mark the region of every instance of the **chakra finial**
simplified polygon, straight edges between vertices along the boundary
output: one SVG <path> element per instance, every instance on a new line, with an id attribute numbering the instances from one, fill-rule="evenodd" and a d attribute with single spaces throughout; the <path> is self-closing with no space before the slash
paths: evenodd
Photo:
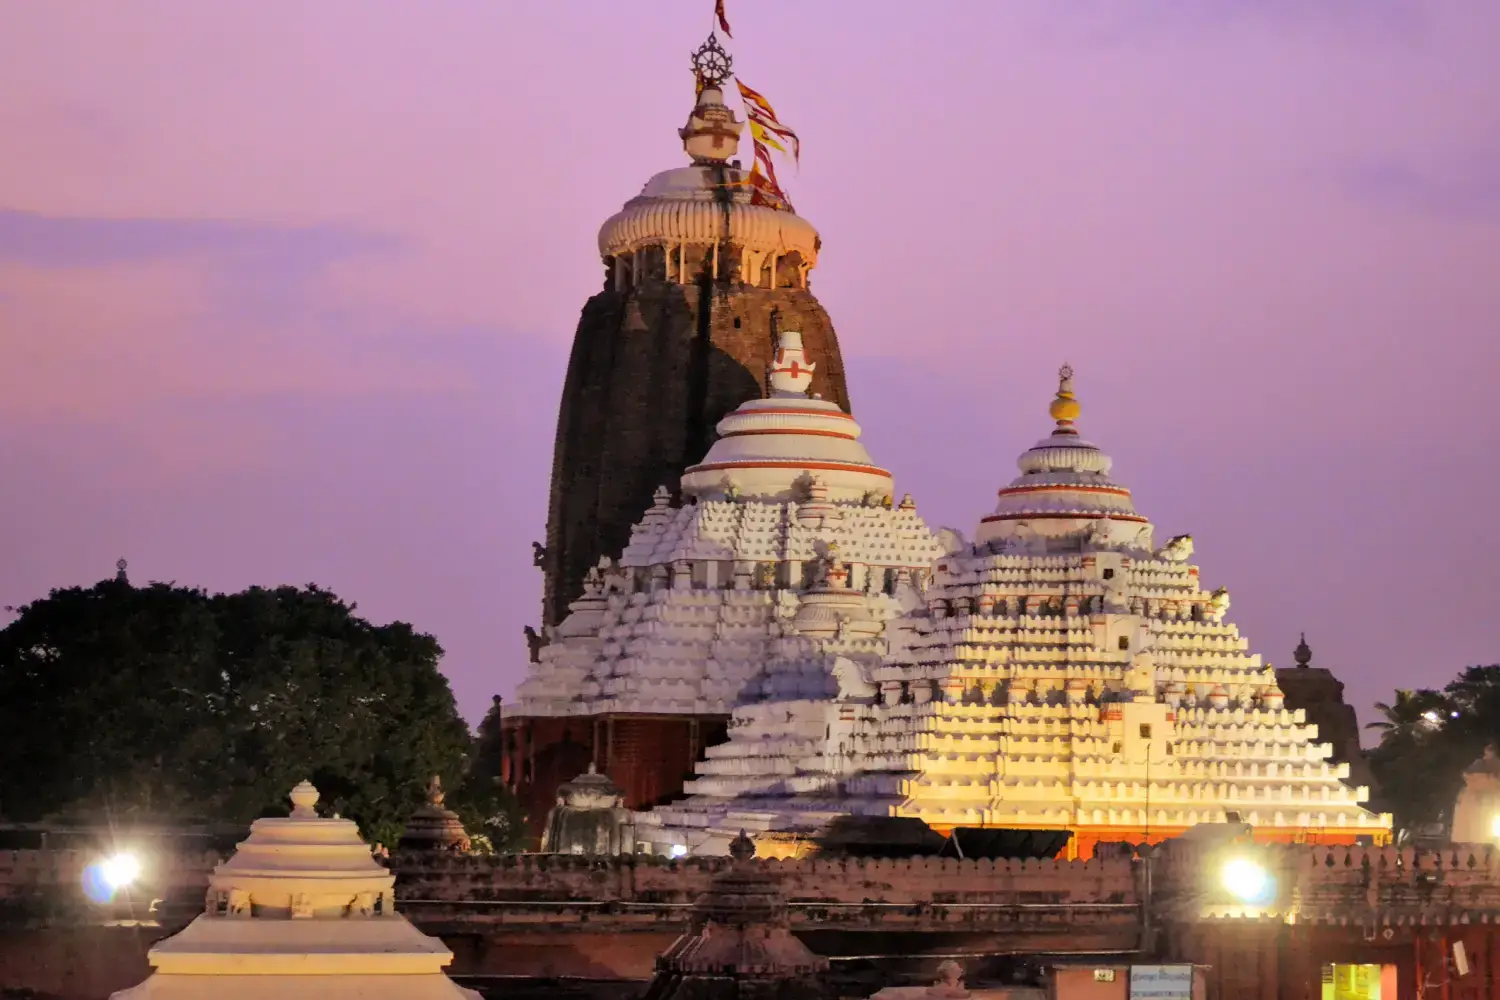
<path id="1" fill-rule="evenodd" d="M 1299 643 L 1293 653 L 1294 660 L 1299 668 L 1306 668 L 1309 664 L 1312 657 L 1312 651 L 1310 647 L 1306 642 L 1305 633 L 1299 635 Z"/>
<path id="2" fill-rule="evenodd" d="M 706 41 L 690 56 L 699 94 L 708 87 L 717 87 L 730 77 L 732 68 L 732 57 L 720 44 L 714 34 L 710 34 Z"/>
<path id="3" fill-rule="evenodd" d="M 1059 369 L 1059 386 L 1056 397 L 1048 410 L 1058 426 L 1059 432 L 1074 433 L 1072 425 L 1081 412 L 1081 407 L 1073 393 L 1072 381 L 1074 373 L 1071 365 L 1065 364 Z"/>
<path id="4" fill-rule="evenodd" d="M 116 566 L 117 571 L 116 578 L 118 582 L 128 582 L 127 571 L 128 563 L 126 559 L 122 557 L 117 561 Z"/>

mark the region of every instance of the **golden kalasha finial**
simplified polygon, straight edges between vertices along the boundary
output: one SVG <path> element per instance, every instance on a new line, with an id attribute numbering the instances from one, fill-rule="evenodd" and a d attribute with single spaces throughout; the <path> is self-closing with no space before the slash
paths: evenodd
<path id="1" fill-rule="evenodd" d="M 1060 428 L 1070 428 L 1081 412 L 1081 407 L 1073 393 L 1072 380 L 1074 372 L 1071 366 L 1065 363 L 1059 370 L 1059 387 L 1055 398 L 1050 407 L 1049 412 Z"/>

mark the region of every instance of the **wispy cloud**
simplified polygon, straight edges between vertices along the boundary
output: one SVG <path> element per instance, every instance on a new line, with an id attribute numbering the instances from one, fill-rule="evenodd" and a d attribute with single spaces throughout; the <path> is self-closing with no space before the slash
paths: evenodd
<path id="1" fill-rule="evenodd" d="M 140 218 L 71 218 L 0 209 L 0 260 L 44 267 L 87 267 L 120 263 L 133 263 L 185 256 L 231 257 L 272 264 L 282 271 L 315 268 L 349 257 L 389 252 L 401 245 L 397 239 L 387 234 L 330 225 L 290 226 L 238 220 Z"/>
<path id="2" fill-rule="evenodd" d="M 1409 159 L 1390 157 L 1372 158 L 1356 164 L 1341 172 L 1338 180 L 1341 187 L 1356 198 L 1426 215 L 1489 221 L 1500 215 L 1500 143 L 1492 143 L 1443 158 L 1434 163 L 1422 164 Z"/>

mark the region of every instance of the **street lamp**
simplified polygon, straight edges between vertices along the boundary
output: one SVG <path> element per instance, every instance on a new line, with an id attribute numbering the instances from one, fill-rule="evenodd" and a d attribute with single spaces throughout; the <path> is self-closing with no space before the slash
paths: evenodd
<path id="1" fill-rule="evenodd" d="M 1268 870 L 1261 864 L 1249 858 L 1241 856 L 1229 859 L 1221 869 L 1221 884 L 1235 899 L 1248 904 L 1265 902 L 1274 892 L 1274 880 Z"/>
<path id="2" fill-rule="evenodd" d="M 130 851 L 122 851 L 87 866 L 83 874 L 83 890 L 91 901 L 102 904 L 111 902 L 119 891 L 129 888 L 142 874 L 142 866 L 138 857 Z"/>

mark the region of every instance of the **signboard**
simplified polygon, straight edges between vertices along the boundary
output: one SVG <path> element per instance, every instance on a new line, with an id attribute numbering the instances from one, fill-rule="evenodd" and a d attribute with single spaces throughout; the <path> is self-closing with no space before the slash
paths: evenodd
<path id="1" fill-rule="evenodd" d="M 1135 965 L 1130 968 L 1129 989 L 1129 1000 L 1192 1000 L 1193 965 Z"/>

